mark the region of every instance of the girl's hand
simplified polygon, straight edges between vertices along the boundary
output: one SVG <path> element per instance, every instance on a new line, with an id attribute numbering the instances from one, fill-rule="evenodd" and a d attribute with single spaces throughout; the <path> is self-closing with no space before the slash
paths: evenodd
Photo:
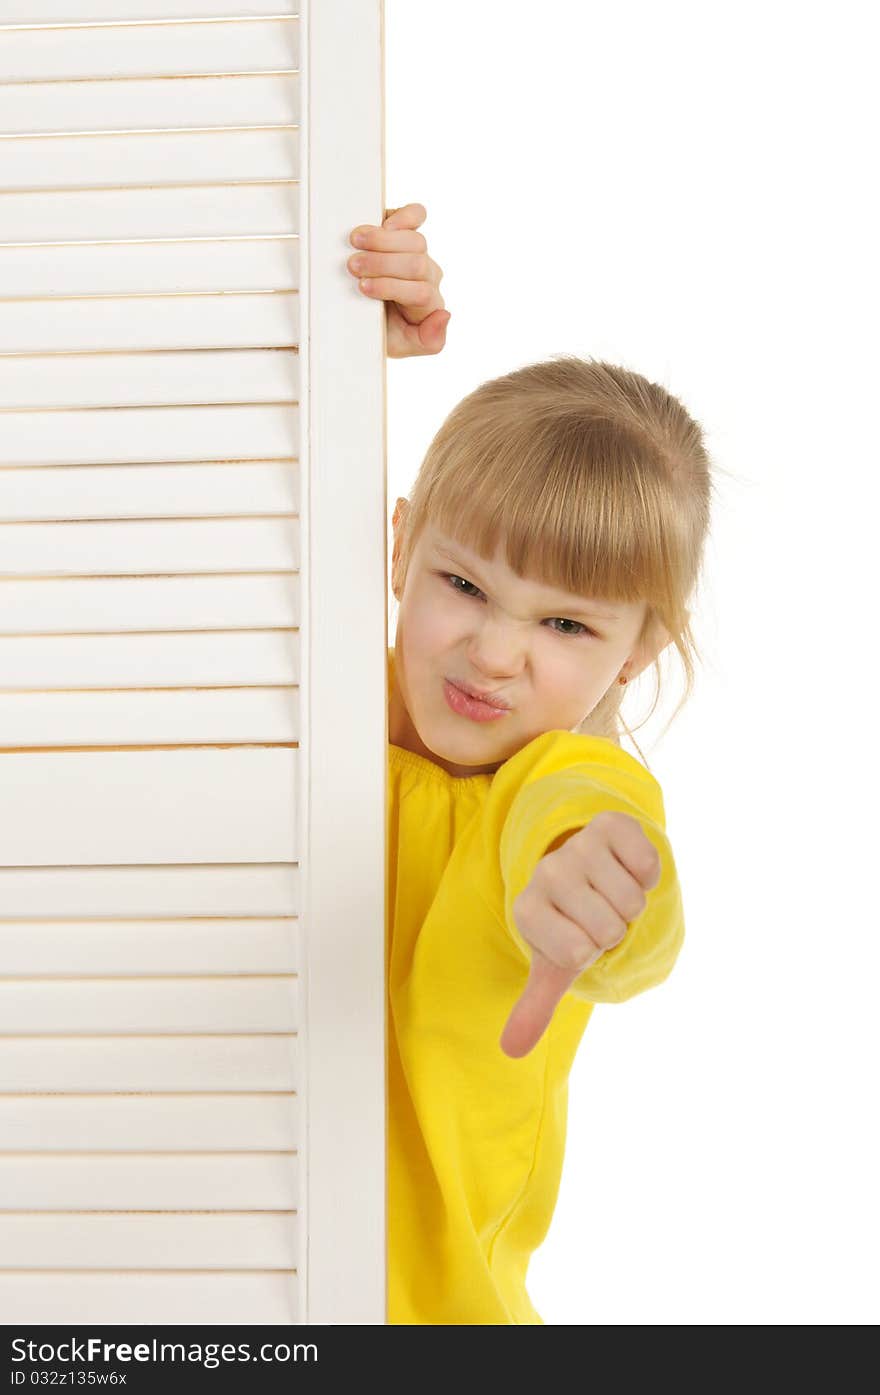
<path id="1" fill-rule="evenodd" d="M 387 357 L 396 358 L 439 353 L 445 345 L 446 327 L 451 317 L 438 288 L 444 272 L 428 255 L 426 238 L 416 230 L 428 216 L 422 204 L 412 203 L 388 213 L 381 228 L 363 224 L 352 230 L 351 241 L 357 247 L 356 235 L 363 234 L 363 245 L 348 259 L 347 268 L 357 279 L 362 294 L 386 301 Z"/>
<path id="2" fill-rule="evenodd" d="M 629 927 L 646 907 L 646 892 L 656 886 L 661 876 L 660 856 L 636 818 L 618 811 L 606 810 L 595 816 L 580 830 L 560 836 L 537 865 L 529 883 L 512 904 L 517 928 L 533 949 L 528 982 L 505 1025 L 500 1042 L 503 1053 L 514 1058 L 529 1054 L 545 1031 L 562 996 L 581 973 L 607 951 L 621 942 Z"/>

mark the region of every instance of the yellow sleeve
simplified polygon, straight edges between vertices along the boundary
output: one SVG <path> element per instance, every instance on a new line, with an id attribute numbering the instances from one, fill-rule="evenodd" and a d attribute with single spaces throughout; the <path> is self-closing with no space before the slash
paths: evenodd
<path id="1" fill-rule="evenodd" d="M 646 893 L 646 906 L 640 915 L 630 923 L 622 941 L 582 972 L 568 990 L 575 998 L 589 1002 L 620 1002 L 662 982 L 670 973 L 683 942 L 685 930 L 682 896 L 671 846 L 663 826 L 634 801 L 585 771 L 570 767 L 527 783 L 515 796 L 506 817 L 500 843 L 500 858 L 504 889 L 504 925 L 529 966 L 532 950 L 516 926 L 512 908 L 515 900 L 527 886 L 538 863 L 562 833 L 577 831 L 603 810 L 617 810 L 636 818 L 661 857 L 661 875 L 657 885 Z"/>

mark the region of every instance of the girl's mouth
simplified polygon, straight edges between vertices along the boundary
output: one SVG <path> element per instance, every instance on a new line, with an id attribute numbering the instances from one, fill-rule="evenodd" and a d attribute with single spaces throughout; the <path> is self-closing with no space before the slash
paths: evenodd
<path id="1" fill-rule="evenodd" d="M 444 693 L 448 706 L 457 714 L 479 722 L 485 722 L 508 715 L 509 709 L 499 708 L 477 699 L 471 697 L 463 692 L 448 680 L 444 680 Z"/>

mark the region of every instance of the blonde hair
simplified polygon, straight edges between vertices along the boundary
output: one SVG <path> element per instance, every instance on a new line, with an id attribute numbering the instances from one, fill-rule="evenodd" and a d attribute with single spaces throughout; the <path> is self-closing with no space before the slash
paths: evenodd
<path id="1" fill-rule="evenodd" d="M 648 604 L 641 640 L 658 620 L 666 629 L 685 669 L 685 691 L 664 732 L 692 694 L 697 653 L 687 604 L 697 584 L 710 522 L 710 500 L 715 487 L 701 427 L 671 393 L 635 372 L 603 361 L 562 354 L 482 383 L 450 412 L 431 442 L 411 493 L 398 556 L 403 586 L 417 539 L 427 521 L 489 561 L 503 542 L 507 565 L 518 575 L 579 594 Z M 619 741 L 621 727 L 634 740 L 618 709 L 626 689 L 616 681 L 575 730 Z M 652 661 L 658 685 L 646 722 L 656 709 L 661 689 L 659 655 Z"/>

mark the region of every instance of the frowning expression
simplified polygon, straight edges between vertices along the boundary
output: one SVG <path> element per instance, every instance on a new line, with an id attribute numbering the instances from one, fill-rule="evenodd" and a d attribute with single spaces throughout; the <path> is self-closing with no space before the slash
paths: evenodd
<path id="1" fill-rule="evenodd" d="M 633 658 L 646 612 L 645 602 L 625 602 L 574 595 L 514 574 L 498 551 L 489 562 L 428 524 L 416 542 L 402 595 L 395 643 L 397 692 L 392 694 L 390 740 L 427 756 L 456 776 L 492 771 L 531 740 L 548 730 L 574 730 L 624 669 L 630 677 L 644 665 Z M 504 705 L 503 716 L 477 720 L 488 713 L 457 700 L 447 685 L 463 685 Z"/>

